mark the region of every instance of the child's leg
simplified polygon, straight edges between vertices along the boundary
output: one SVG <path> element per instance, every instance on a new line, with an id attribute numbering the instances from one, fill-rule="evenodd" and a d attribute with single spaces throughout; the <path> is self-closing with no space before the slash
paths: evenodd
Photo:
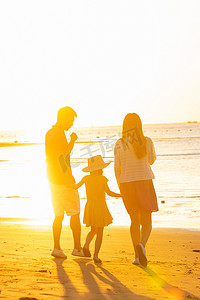
<path id="1" fill-rule="evenodd" d="M 84 248 L 89 249 L 89 246 L 92 240 L 97 232 L 97 228 L 93 226 L 91 226 L 91 229 L 86 238 L 85 245 L 84 243 Z"/>
<path id="2" fill-rule="evenodd" d="M 99 253 L 102 242 L 103 237 L 103 233 L 104 227 L 97 227 L 97 234 L 95 243 L 95 247 L 94 258 L 98 258 L 98 253 Z"/>

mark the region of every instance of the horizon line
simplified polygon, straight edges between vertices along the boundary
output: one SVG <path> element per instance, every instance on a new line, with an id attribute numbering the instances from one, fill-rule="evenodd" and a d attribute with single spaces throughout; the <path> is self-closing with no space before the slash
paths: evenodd
<path id="1" fill-rule="evenodd" d="M 141 125 L 160 125 L 177 124 L 199 124 L 200 122 L 200 121 L 187 121 L 183 122 L 171 122 L 155 123 L 144 123 Z M 91 128 L 96 128 L 113 127 L 119 127 L 123 125 L 121 124 L 119 125 L 97 125 L 81 126 L 83 127 L 77 126 L 72 127 L 75 129 L 82 129 Z M 24 129 L 0 129 L 0 132 L 7 131 L 5 132 L 12 131 L 20 131 L 33 130 L 34 128 L 28 127 L 27 129 L 23 128 Z M 36 132 L 39 128 L 35 128 Z M 43 130 L 46 128 L 41 129 Z M 70 129 L 69 130 L 70 132 Z"/>

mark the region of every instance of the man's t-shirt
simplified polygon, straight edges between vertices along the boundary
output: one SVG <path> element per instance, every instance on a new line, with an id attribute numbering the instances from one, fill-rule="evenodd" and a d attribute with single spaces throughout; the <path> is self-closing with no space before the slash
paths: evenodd
<path id="1" fill-rule="evenodd" d="M 72 174 L 70 163 L 70 153 L 66 153 L 68 152 L 68 143 L 65 135 L 64 130 L 61 129 L 55 126 L 54 126 L 46 133 L 45 140 L 45 149 L 47 166 L 47 170 L 48 178 L 50 182 L 56 184 L 65 185 L 69 187 L 75 182 L 74 178 Z"/>

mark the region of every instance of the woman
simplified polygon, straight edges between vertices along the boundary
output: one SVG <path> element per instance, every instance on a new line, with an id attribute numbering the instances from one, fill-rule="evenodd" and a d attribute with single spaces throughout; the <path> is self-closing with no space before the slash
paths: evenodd
<path id="1" fill-rule="evenodd" d="M 154 211 L 158 211 L 157 199 L 152 179 L 155 178 L 150 166 L 156 161 L 156 156 L 154 146 L 152 140 L 144 135 L 142 128 L 142 123 L 140 117 L 135 113 L 129 113 L 124 117 L 122 132 L 122 138 L 117 141 L 115 147 L 115 174 L 124 204 L 131 220 L 130 232 L 135 252 L 135 259 L 132 264 L 138 265 L 140 264 L 146 267 L 147 263 L 147 260 L 145 247 L 150 235 L 152 228 L 152 222 L 151 213 Z"/>

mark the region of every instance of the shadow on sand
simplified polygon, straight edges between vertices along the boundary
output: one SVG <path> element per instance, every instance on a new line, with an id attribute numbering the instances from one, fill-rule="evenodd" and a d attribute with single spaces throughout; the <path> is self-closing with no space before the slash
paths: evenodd
<path id="1" fill-rule="evenodd" d="M 172 296 L 175 298 L 173 299 L 182 300 L 191 299 L 196 300 L 200 300 L 200 298 L 186 291 L 179 288 L 168 283 L 164 280 L 152 270 L 151 269 L 147 267 L 145 268 L 141 266 L 138 267 L 142 269 L 156 282 L 156 283 L 160 288 L 164 290 Z"/>
<path id="2" fill-rule="evenodd" d="M 55 258 L 52 260 L 55 262 L 57 269 L 58 280 L 63 287 L 64 289 L 64 296 L 61 298 L 74 299 L 83 299 L 82 295 L 79 293 L 76 287 L 72 282 L 66 272 L 63 266 L 63 262 L 67 259 Z M 78 286 L 78 283 L 77 284 Z"/>
<path id="3" fill-rule="evenodd" d="M 90 259 L 90 261 L 83 259 L 73 259 L 79 266 L 82 273 L 84 285 L 88 288 L 88 295 L 95 297 L 95 299 L 118 299 L 126 298 L 126 300 L 152 300 L 152 298 L 144 296 L 139 295 L 134 293 L 119 281 L 119 279 L 117 278 L 107 270 L 100 264 L 95 265 Z M 104 293 L 100 288 L 103 286 Z M 96 297 L 98 293 L 98 298 Z"/>
<path id="4" fill-rule="evenodd" d="M 58 279 L 64 289 L 64 294 L 63 298 L 76 300 L 80 299 L 90 299 L 101 300 L 112 299 L 119 300 L 123 298 L 127 300 L 153 300 L 153 298 L 148 297 L 139 295 L 134 293 L 128 288 L 117 278 L 107 270 L 100 264 L 96 265 L 90 259 L 78 258 L 72 260 L 79 265 L 82 274 L 82 278 L 81 282 L 76 281 L 76 284 L 73 284 L 63 265 L 64 259 L 54 259 L 55 264 L 56 263 Z M 182 300 L 192 299 L 195 300 L 200 300 L 200 298 L 186 291 L 172 285 L 168 283 L 164 280 L 151 269 L 138 266 L 141 269 L 149 275 L 152 279 L 160 288 L 160 290 L 163 290 L 173 297 L 173 299 Z M 76 275 L 80 278 L 80 274 Z M 81 292 L 81 285 L 83 290 Z"/>
<path id="5" fill-rule="evenodd" d="M 63 298 L 76 300 L 81 299 L 93 299 L 97 300 L 114 299 L 119 300 L 126 297 L 126 300 L 154 300 L 148 297 L 139 295 L 134 293 L 130 290 L 124 285 L 113 275 L 99 264 L 97 269 L 94 264 L 91 260 L 82 258 L 84 259 L 75 259 L 72 260 L 78 264 L 82 273 L 82 282 L 77 282 L 75 286 L 70 279 L 68 274 L 63 266 L 64 259 L 54 259 L 55 264 L 56 263 L 58 278 L 64 289 L 64 294 Z M 83 286 L 83 292 L 80 292 L 80 286 Z"/>

